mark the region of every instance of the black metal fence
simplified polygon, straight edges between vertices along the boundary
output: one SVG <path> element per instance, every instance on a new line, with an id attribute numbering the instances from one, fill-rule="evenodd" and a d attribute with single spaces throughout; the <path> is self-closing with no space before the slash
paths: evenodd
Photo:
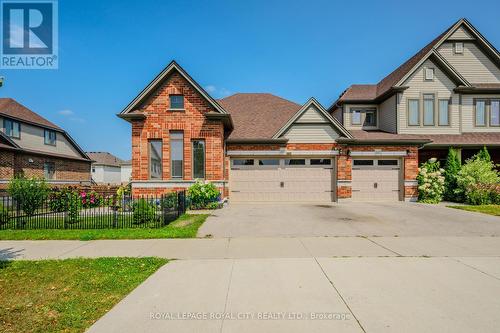
<path id="1" fill-rule="evenodd" d="M 104 196 L 85 192 L 79 193 L 71 192 L 52 194 L 47 198 L 38 203 L 27 203 L 14 200 L 10 197 L 0 197 L 0 229 L 100 229 L 123 228 L 157 228 L 167 225 L 186 212 L 186 195 L 184 190 L 159 196 L 148 196 L 134 197 L 127 195 L 114 195 Z"/>

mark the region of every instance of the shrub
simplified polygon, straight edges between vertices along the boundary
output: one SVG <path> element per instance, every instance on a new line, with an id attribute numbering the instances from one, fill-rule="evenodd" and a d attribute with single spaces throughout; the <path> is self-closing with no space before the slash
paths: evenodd
<path id="1" fill-rule="evenodd" d="M 500 184 L 474 184 L 467 189 L 466 193 L 467 203 L 474 205 L 479 205 L 500 204 Z"/>
<path id="2" fill-rule="evenodd" d="M 435 158 L 431 158 L 430 160 L 426 162 L 419 168 L 419 172 L 417 176 L 419 196 L 419 201 L 426 203 L 438 203 L 442 200 L 444 191 L 444 182 L 445 180 L 443 176 L 444 170 L 439 168 L 439 162 L 437 162 Z"/>
<path id="3" fill-rule="evenodd" d="M 8 223 L 10 219 L 10 215 L 9 211 L 7 207 L 4 207 L 2 203 L 0 203 L 0 225 L 2 225 Z"/>
<path id="4" fill-rule="evenodd" d="M 98 194 L 94 191 L 89 192 L 81 191 L 79 195 L 80 195 L 80 199 L 83 207 L 86 208 L 91 208 L 98 207 L 102 205 L 107 203 L 105 198 Z"/>
<path id="5" fill-rule="evenodd" d="M 491 161 L 491 158 L 489 153 L 486 147 L 484 145 L 483 148 L 478 152 L 477 157 L 484 160 L 485 161 Z"/>
<path id="6" fill-rule="evenodd" d="M 177 192 L 172 192 L 163 196 L 161 200 L 160 205 L 162 210 L 170 210 L 176 207 L 178 198 L 177 197 Z"/>
<path id="7" fill-rule="evenodd" d="M 25 215 L 31 216 L 35 213 L 37 209 L 41 207 L 49 192 L 48 186 L 43 179 L 31 178 L 26 178 L 23 176 L 12 179 L 8 185 L 8 194 L 19 204 Z"/>
<path id="8" fill-rule="evenodd" d="M 187 191 L 191 208 L 195 209 L 199 209 L 206 208 L 209 203 L 218 201 L 220 197 L 220 193 L 218 189 L 217 189 L 215 185 L 209 182 L 197 182 L 189 187 Z"/>
<path id="9" fill-rule="evenodd" d="M 212 202 L 208 204 L 207 204 L 206 208 L 209 209 L 219 209 L 221 205 L 219 202 Z"/>
<path id="10" fill-rule="evenodd" d="M 457 188 L 454 192 L 464 197 L 467 203 L 474 204 L 484 199 L 484 189 L 476 186 L 496 185 L 500 182 L 499 172 L 495 170 L 493 162 L 481 158 L 479 154 L 466 161 L 457 175 Z"/>
<path id="11" fill-rule="evenodd" d="M 82 208 L 82 203 L 79 194 L 76 192 L 69 192 L 67 196 L 67 222 L 71 223 L 75 223 L 79 221 L 80 215 L 80 211 Z"/>
<path id="12" fill-rule="evenodd" d="M 134 224 L 142 224 L 155 221 L 155 209 L 156 211 L 155 205 L 150 203 L 143 198 L 141 198 L 133 203 L 132 206 L 133 214 L 133 218 Z"/>
<path id="13" fill-rule="evenodd" d="M 445 166 L 445 170 L 444 174 L 445 180 L 445 189 L 444 196 L 445 200 L 452 201 L 457 201 L 459 202 L 463 200 L 455 191 L 457 187 L 457 175 L 461 168 L 461 163 L 458 152 L 454 149 L 450 147 L 448 154 Z"/>
<path id="14" fill-rule="evenodd" d="M 58 212 L 64 212 L 68 210 L 68 203 L 70 199 L 71 194 L 76 190 L 70 187 L 65 187 L 60 189 L 58 188 L 52 190 L 49 195 L 49 207 L 51 211 Z"/>

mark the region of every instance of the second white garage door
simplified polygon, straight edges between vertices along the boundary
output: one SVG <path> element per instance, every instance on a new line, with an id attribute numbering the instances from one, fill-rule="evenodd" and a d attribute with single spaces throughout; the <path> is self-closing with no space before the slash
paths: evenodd
<path id="1" fill-rule="evenodd" d="M 253 158 L 251 159 L 232 159 L 230 174 L 230 200 L 234 202 L 257 202 L 261 201 L 268 202 L 278 201 L 285 202 L 333 202 L 333 190 L 334 160 L 322 158 L 291 158 L 287 159 L 279 158 Z"/>
<path id="2" fill-rule="evenodd" d="M 352 199 L 358 201 L 396 201 L 400 200 L 400 160 L 396 159 L 353 159 L 352 164 Z"/>

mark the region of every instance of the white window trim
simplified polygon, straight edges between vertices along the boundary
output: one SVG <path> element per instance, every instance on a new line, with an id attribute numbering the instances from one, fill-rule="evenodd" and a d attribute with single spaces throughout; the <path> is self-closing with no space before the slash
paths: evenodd
<path id="1" fill-rule="evenodd" d="M 432 67 L 424 67 L 424 80 L 427 81 L 434 81 L 435 75 L 435 69 Z M 431 78 L 428 78 L 428 73 L 432 73 Z"/>
<path id="2" fill-rule="evenodd" d="M 464 43 L 462 42 L 455 42 L 454 45 L 454 53 L 457 54 L 463 54 L 464 52 Z M 457 46 L 461 45 L 460 46 L 460 47 Z"/>

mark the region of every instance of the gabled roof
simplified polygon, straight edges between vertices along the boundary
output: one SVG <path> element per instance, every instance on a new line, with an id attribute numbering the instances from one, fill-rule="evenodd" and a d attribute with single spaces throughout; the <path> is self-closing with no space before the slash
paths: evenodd
<path id="1" fill-rule="evenodd" d="M 28 123 L 52 129 L 59 131 L 63 131 L 61 128 L 46 119 L 34 112 L 27 108 L 23 105 L 11 98 L 0 98 L 0 116 L 3 116 Z"/>
<path id="2" fill-rule="evenodd" d="M 119 167 L 124 161 L 108 152 L 86 152 L 87 155 L 94 161 L 93 164 L 98 165 L 114 166 Z"/>
<path id="3" fill-rule="evenodd" d="M 268 93 L 238 93 L 217 101 L 230 113 L 234 123 L 234 130 L 228 138 L 232 140 L 239 139 L 271 139 L 278 130 L 302 107 L 299 104 Z"/>
<path id="4" fill-rule="evenodd" d="M 476 40 L 498 64 L 500 67 L 500 54 L 492 44 L 488 42 L 470 22 L 463 17 L 447 29 L 413 56 L 376 84 L 366 85 L 353 85 L 346 89 L 332 105 L 329 109 L 330 111 L 339 104 L 346 102 L 357 102 L 377 101 L 377 99 L 383 99 L 402 88 L 400 85 L 404 83 L 405 78 L 412 74 L 424 61 L 431 57 L 435 61 L 443 68 L 451 78 L 461 85 L 468 87 L 470 84 L 437 52 L 437 48 L 453 34 L 456 30 L 462 26 L 466 27 L 476 39 Z"/>
<path id="5" fill-rule="evenodd" d="M 141 116 L 141 113 L 137 111 L 137 107 L 167 78 L 175 71 L 177 72 L 193 86 L 214 108 L 218 112 L 222 114 L 227 114 L 226 110 L 214 99 L 178 64 L 173 60 L 132 100 L 118 116 L 125 119 L 137 118 Z"/>
<path id="6" fill-rule="evenodd" d="M 67 139 L 79 153 L 83 160 L 89 160 L 89 158 L 82 149 L 66 131 L 34 112 L 24 106 L 11 98 L 0 98 L 0 116 L 10 118 L 18 121 L 22 123 L 26 123 L 32 125 L 57 131 Z M 1 139 L 3 142 L 2 148 L 6 148 L 9 146 L 19 150 L 47 155 L 61 156 L 75 159 L 74 157 L 44 152 L 25 148 L 17 144 L 7 136 L 0 132 Z"/>
<path id="7" fill-rule="evenodd" d="M 315 98 L 311 97 L 295 114 L 295 115 L 290 118 L 287 123 L 282 126 L 274 135 L 273 138 L 277 139 L 283 135 L 309 108 L 312 105 L 316 107 L 316 108 L 329 124 L 330 123 L 339 133 L 348 138 L 352 138 L 351 134 L 346 130 L 338 120 L 330 115 L 324 108 Z"/>

